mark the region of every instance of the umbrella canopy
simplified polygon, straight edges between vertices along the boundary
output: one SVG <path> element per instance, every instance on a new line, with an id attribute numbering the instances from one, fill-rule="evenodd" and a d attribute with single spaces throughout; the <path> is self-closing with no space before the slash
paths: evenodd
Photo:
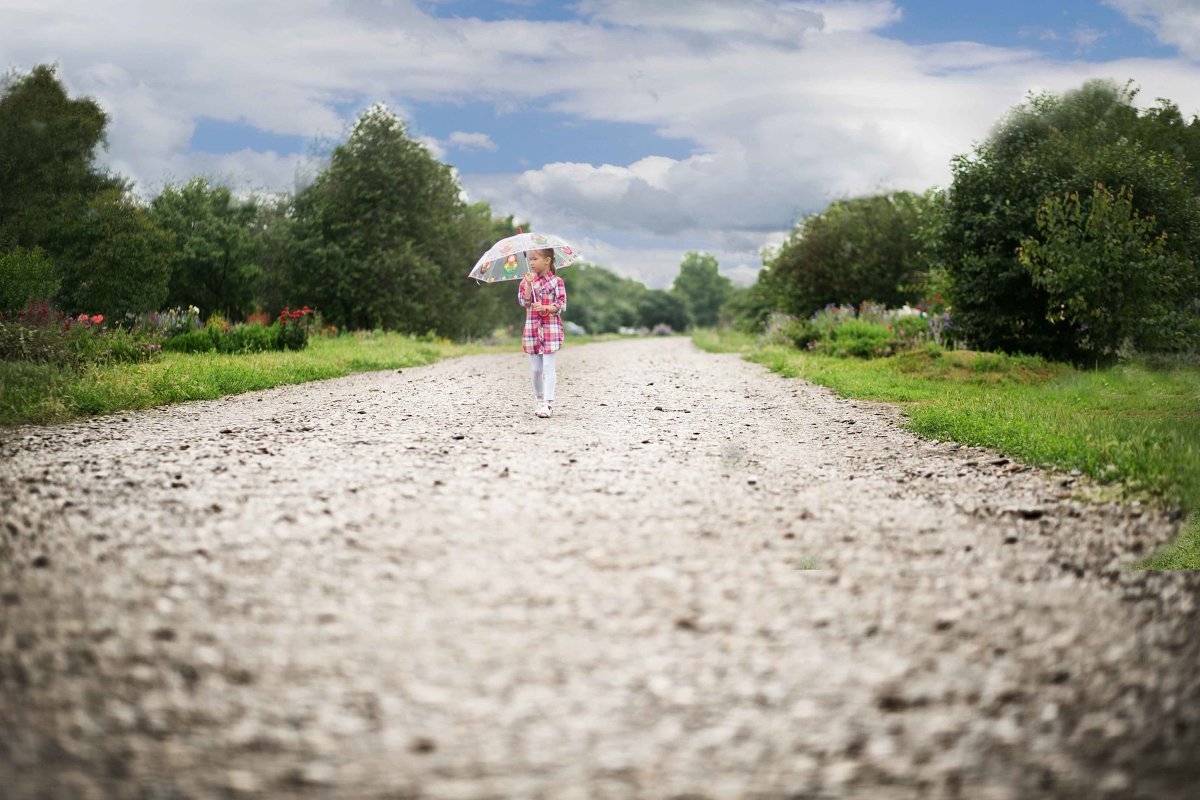
<path id="1" fill-rule="evenodd" d="M 558 236 L 533 232 L 526 232 L 505 238 L 497 242 L 480 258 L 468 276 L 480 282 L 489 283 L 522 278 L 530 270 L 526 256 L 529 251 L 551 248 L 555 251 L 555 269 L 569 266 L 580 258 L 579 250 Z"/>

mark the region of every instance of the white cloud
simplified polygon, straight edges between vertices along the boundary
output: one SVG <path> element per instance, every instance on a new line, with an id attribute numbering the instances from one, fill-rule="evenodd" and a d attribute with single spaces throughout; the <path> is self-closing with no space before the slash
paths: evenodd
<path id="1" fill-rule="evenodd" d="M 1132 21 L 1153 31 L 1160 42 L 1178 48 L 1183 55 L 1194 60 L 1200 60 L 1200 5 L 1194 0 L 1102 0 L 1108 5 L 1118 10 Z"/>
<path id="2" fill-rule="evenodd" d="M 499 148 L 488 134 L 480 132 L 469 132 L 455 131 L 450 134 L 448 141 L 450 145 L 462 150 L 482 150 L 494 152 Z"/>
<path id="3" fill-rule="evenodd" d="M 445 159 L 447 152 L 446 148 L 441 141 L 434 137 L 428 136 L 415 136 L 414 138 L 428 149 L 431 155 L 436 159 L 441 160 Z"/>

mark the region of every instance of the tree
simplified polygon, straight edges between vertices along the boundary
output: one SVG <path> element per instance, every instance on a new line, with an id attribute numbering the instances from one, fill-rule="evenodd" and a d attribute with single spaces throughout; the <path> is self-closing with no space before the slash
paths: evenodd
<path id="1" fill-rule="evenodd" d="M 657 325 L 664 324 L 676 331 L 681 331 L 687 328 L 688 324 L 687 310 L 683 302 L 679 297 L 664 290 L 651 290 L 647 289 L 637 301 L 637 312 L 642 326 L 652 328 Z"/>
<path id="2" fill-rule="evenodd" d="M 717 324 L 721 307 L 732 292 L 732 281 L 719 274 L 717 258 L 707 253 L 688 251 L 681 261 L 680 270 L 670 291 L 683 302 L 691 326 L 710 327 Z"/>
<path id="3" fill-rule="evenodd" d="M 1035 272 L 1017 255 L 1021 244 L 1040 239 L 1038 215 L 1049 197 L 1090 197 L 1097 182 L 1115 196 L 1127 190 L 1132 202 L 1130 212 L 1140 220 L 1155 219 L 1156 231 L 1166 234 L 1163 253 L 1192 265 L 1177 276 L 1180 286 L 1169 290 L 1179 298 L 1195 298 L 1200 286 L 1192 254 L 1200 245 L 1200 222 L 1195 201 L 1200 185 L 1196 165 L 1179 160 L 1200 145 L 1200 124 L 1182 125 L 1168 104 L 1142 115 L 1133 104 L 1134 89 L 1094 80 L 1065 95 L 1042 94 L 1013 109 L 987 141 L 952 163 L 954 178 L 946 197 L 940 256 L 949 277 L 955 326 L 976 348 L 1031 352 L 1064 359 L 1090 359 L 1094 353 L 1079 321 L 1062 314 L 1049 280 L 1035 280 Z M 1059 224 L 1051 230 L 1052 239 L 1067 235 Z M 1128 242 L 1129 229 L 1115 234 Z M 1057 245 L 1047 244 L 1051 252 L 1064 253 Z M 1121 263 L 1113 268 L 1127 271 L 1133 267 Z M 1117 224 L 1117 216 L 1104 215 L 1104 219 Z"/>
<path id="4" fill-rule="evenodd" d="M 583 263 L 571 267 L 569 277 L 565 278 L 568 286 L 568 305 L 565 317 L 581 325 L 590 333 L 616 332 L 620 327 L 637 327 L 642 321 L 638 306 L 647 290 L 644 285 L 635 280 L 623 278 L 604 267 Z"/>
<path id="5" fill-rule="evenodd" d="M 64 257 L 64 301 L 68 311 L 95 313 L 118 319 L 126 313 L 136 313 L 160 308 L 167 295 L 170 253 L 174 237 L 155 225 L 146 211 L 121 190 L 113 189 L 93 197 Z"/>
<path id="6" fill-rule="evenodd" d="M 381 328 L 413 333 L 432 331 L 451 338 L 488 334 L 505 306 L 494 296 L 468 284 L 464 274 L 506 224 L 493 220 L 486 204 L 466 205 L 461 198 L 462 191 L 449 167 L 437 161 L 422 144 L 408 136 L 402 120 L 378 103 L 358 117 L 345 144 L 334 149 L 329 167 L 295 197 L 290 210 L 289 279 L 285 296 L 291 304 L 307 303 L 320 309 L 328 320 L 344 328 Z"/>
<path id="7" fill-rule="evenodd" d="M 91 98 L 70 100 L 53 67 L 39 65 L 26 75 L 6 78 L 0 98 L 0 207 L 0 250 L 16 247 L 43 247 L 54 257 L 68 246 L 85 207 L 99 192 L 124 186 L 120 180 L 100 173 L 93 167 L 97 147 L 103 144 L 107 116 Z"/>
<path id="8" fill-rule="evenodd" d="M 253 202 L 237 202 L 228 188 L 209 185 L 204 178 L 195 178 L 182 187 L 167 187 L 151 204 L 151 217 L 161 228 L 174 234 L 175 246 L 170 261 L 170 275 L 166 304 L 172 306 L 196 305 L 205 316 L 218 311 L 227 317 L 241 317 L 251 308 L 255 286 L 262 272 L 255 262 L 251 227 L 258 213 Z"/>
<path id="9" fill-rule="evenodd" d="M 1111 359 L 1126 342 L 1144 350 L 1170 349 L 1172 342 L 1193 337 L 1189 316 L 1181 312 L 1192 298 L 1178 291 L 1190 285 L 1183 277 L 1194 268 L 1182 254 L 1169 252 L 1166 233 L 1158 231 L 1155 218 L 1141 216 L 1134 208 L 1132 193 L 1126 187 L 1114 194 L 1098 182 L 1089 198 L 1075 193 L 1047 196 L 1037 214 L 1038 235 L 1023 240 L 1018 255 L 1035 285 L 1047 293 L 1051 322 L 1063 322 L 1079 332 L 1076 340 L 1081 350 L 1098 359 Z"/>
<path id="10" fill-rule="evenodd" d="M 803 219 L 775 253 L 764 259 L 767 268 L 758 279 L 775 310 L 805 317 L 829 304 L 858 305 L 867 300 L 894 307 L 919 301 L 930 264 L 925 254 L 922 233 L 927 217 L 935 211 L 933 198 L 905 191 L 833 202 L 823 211 Z"/>

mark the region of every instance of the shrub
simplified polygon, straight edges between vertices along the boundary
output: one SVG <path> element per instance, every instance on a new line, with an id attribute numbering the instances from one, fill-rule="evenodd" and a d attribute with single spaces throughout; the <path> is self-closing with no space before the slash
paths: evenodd
<path id="1" fill-rule="evenodd" d="M 174 352 L 189 353 L 215 352 L 229 354 L 285 349 L 281 339 L 281 329 L 280 325 L 265 326 L 257 324 L 242 324 L 230 326 L 226 329 L 219 324 L 211 324 L 199 329 L 181 333 L 166 340 L 163 345 L 164 349 Z"/>
<path id="2" fill-rule="evenodd" d="M 905 316 L 896 318 L 892 323 L 892 328 L 899 345 L 902 349 L 912 349 L 932 339 L 931 324 L 932 318 L 927 318 L 923 316 Z"/>
<path id="3" fill-rule="evenodd" d="M 818 353 L 842 357 L 849 356 L 863 358 L 884 357 L 892 354 L 896 351 L 898 343 L 895 335 L 886 325 L 862 319 L 844 320 L 833 329 L 830 336 L 819 341 L 813 349 Z"/>
<path id="4" fill-rule="evenodd" d="M 239 352 L 262 352 L 279 349 L 279 328 L 273 325 L 269 327 L 258 323 L 234 326 L 230 336 L 236 339 Z"/>
<path id="5" fill-rule="evenodd" d="M 280 313 L 277 322 L 279 329 L 278 339 L 280 343 L 280 349 L 300 350 L 306 347 L 315 322 L 314 317 L 315 312 L 306 305 L 301 309 L 293 311 L 289 307 L 285 307 Z M 426 334 L 428 342 L 436 339 L 436 334 L 432 331 Z"/>
<path id="6" fill-rule="evenodd" d="M 141 331 L 107 326 L 104 316 L 81 314 L 74 318 L 68 317 L 44 301 L 36 301 L 19 314 L 6 318 L 0 314 L 0 360 L 55 364 L 72 368 L 115 361 L 136 363 L 151 360 L 162 349 L 154 338 Z"/>
<path id="7" fill-rule="evenodd" d="M 75 366 L 79 360 L 68 335 L 66 318 L 43 300 L 14 315 L 0 317 L 0 360 L 55 364 Z"/>

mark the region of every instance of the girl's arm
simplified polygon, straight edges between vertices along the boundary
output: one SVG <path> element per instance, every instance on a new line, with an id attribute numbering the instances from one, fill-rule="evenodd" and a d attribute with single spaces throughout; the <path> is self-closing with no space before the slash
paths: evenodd
<path id="1" fill-rule="evenodd" d="M 522 278 L 519 282 L 517 294 L 519 305 L 523 308 L 529 307 L 531 297 L 529 296 L 528 281 Z"/>
<path id="2" fill-rule="evenodd" d="M 556 278 L 555 285 L 555 299 L 556 313 L 561 314 L 565 309 L 567 305 L 567 295 L 564 281 L 560 278 Z"/>

